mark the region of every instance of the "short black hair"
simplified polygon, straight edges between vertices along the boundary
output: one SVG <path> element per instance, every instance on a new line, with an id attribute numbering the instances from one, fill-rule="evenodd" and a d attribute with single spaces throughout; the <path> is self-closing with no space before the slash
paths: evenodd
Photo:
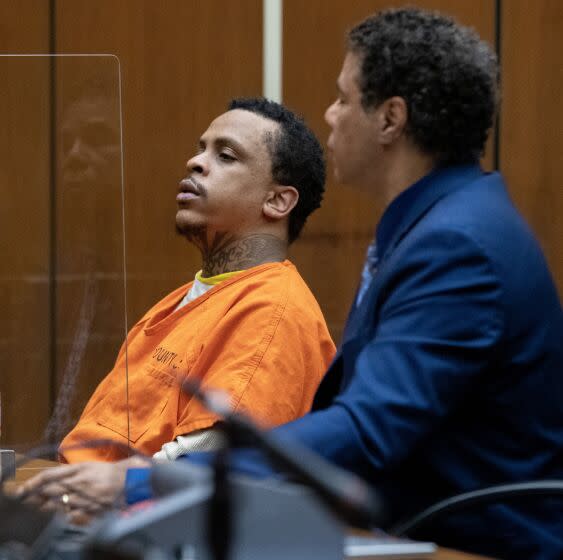
<path id="1" fill-rule="evenodd" d="M 406 132 L 421 150 L 435 157 L 438 164 L 447 165 L 475 162 L 482 155 L 489 130 L 492 126 L 498 102 L 498 72 L 497 57 L 489 45 L 480 39 L 474 30 L 460 25 L 451 18 L 438 13 L 412 8 L 384 10 L 366 19 L 348 32 L 348 49 L 360 57 L 361 69 L 359 84 L 363 107 L 367 111 L 393 96 L 403 97 L 407 105 L 408 115 Z"/>
<path id="2" fill-rule="evenodd" d="M 288 231 L 288 240 L 291 244 L 299 235 L 309 215 L 316 209 L 320 207 L 325 187 L 326 170 L 322 147 L 313 133 L 306 125 L 303 119 L 282 105 L 261 97 L 233 99 L 228 106 L 229 110 L 240 109 L 252 112 L 280 124 L 279 133 L 268 144 L 272 162 L 272 177 L 278 184 L 295 186 L 299 193 L 299 200 L 289 216 Z"/>

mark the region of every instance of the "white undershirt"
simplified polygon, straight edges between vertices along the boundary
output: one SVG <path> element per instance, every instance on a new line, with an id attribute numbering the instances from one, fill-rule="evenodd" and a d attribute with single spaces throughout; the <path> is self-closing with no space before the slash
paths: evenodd
<path id="1" fill-rule="evenodd" d="M 179 303 L 175 309 L 175 311 L 180 309 L 189 303 L 202 295 L 214 287 L 212 284 L 205 283 L 200 281 L 196 274 L 193 284 L 184 297 Z"/>

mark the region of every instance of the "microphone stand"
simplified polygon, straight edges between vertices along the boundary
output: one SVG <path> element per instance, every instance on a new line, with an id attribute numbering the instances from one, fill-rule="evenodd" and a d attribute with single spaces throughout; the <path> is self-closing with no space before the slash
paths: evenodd
<path id="1" fill-rule="evenodd" d="M 379 496 L 360 478 L 331 464 L 307 448 L 292 442 L 283 444 L 270 434 L 261 430 L 242 414 L 232 412 L 227 396 L 221 393 L 202 391 L 198 383 L 188 379 L 183 384 L 183 390 L 197 398 L 210 410 L 222 418 L 228 442 L 231 446 L 252 445 L 259 447 L 277 467 L 295 476 L 315 494 L 336 516 L 347 524 L 358 528 L 371 529 L 382 524 L 385 520 L 383 503 Z M 224 461 L 226 457 L 221 457 L 219 461 Z"/>
<path id="2" fill-rule="evenodd" d="M 207 527 L 207 534 L 208 546 L 215 560 L 228 560 L 231 551 L 233 527 L 232 518 L 233 512 L 232 491 L 228 476 L 228 463 L 231 440 L 229 429 L 225 427 L 226 442 L 216 453 L 213 464 L 213 493 L 210 500 Z"/>

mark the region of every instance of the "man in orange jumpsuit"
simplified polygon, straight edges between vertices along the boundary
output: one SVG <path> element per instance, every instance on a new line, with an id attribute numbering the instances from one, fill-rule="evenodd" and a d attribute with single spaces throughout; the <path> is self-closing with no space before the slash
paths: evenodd
<path id="1" fill-rule="evenodd" d="M 316 138 L 299 118 L 279 104 L 260 99 L 233 100 L 228 111 L 215 119 L 200 139 L 197 154 L 187 162 L 188 175 L 179 185 L 176 230 L 202 251 L 202 268 L 193 281 L 180 287 L 155 305 L 131 330 L 112 371 L 97 388 L 74 429 L 64 439 L 59 452 L 64 462 L 82 463 L 48 470 L 29 482 L 26 487 L 47 508 L 63 505 L 79 517 L 90 507 L 83 493 L 104 497 L 111 480 L 114 488 L 123 487 L 124 470 L 136 462 L 134 458 L 124 459 L 127 442 L 143 454 L 170 460 L 190 450 L 214 448 L 220 441 L 220 434 L 213 427 L 217 419 L 181 389 L 183 379 L 198 379 L 203 387 L 226 391 L 234 407 L 248 413 L 264 426 L 276 426 L 304 415 L 310 408 L 314 393 L 333 356 L 335 350 L 319 306 L 292 263 L 286 260 L 288 245 L 297 238 L 309 214 L 320 206 L 324 189 L 325 171 L 322 150 Z M 98 439 L 111 439 L 123 445 L 76 448 Z M 115 465 L 104 465 L 98 461 L 120 461 Z"/>

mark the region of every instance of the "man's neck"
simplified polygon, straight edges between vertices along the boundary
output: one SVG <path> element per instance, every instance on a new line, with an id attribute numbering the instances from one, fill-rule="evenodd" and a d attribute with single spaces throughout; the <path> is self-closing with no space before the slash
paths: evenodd
<path id="1" fill-rule="evenodd" d="M 385 208 L 397 197 L 404 191 L 433 170 L 436 164 L 435 158 L 422 153 L 408 144 L 401 149 L 395 150 L 388 158 L 385 166 L 382 168 L 377 186 L 377 190 L 380 195 Z"/>
<path id="2" fill-rule="evenodd" d="M 225 232 L 212 233 L 212 238 L 199 245 L 202 255 L 202 276 L 205 278 L 232 271 L 243 270 L 269 262 L 282 262 L 287 256 L 287 243 L 283 240 L 274 235 L 262 233 L 248 235 L 243 237 L 239 237 Z"/>

